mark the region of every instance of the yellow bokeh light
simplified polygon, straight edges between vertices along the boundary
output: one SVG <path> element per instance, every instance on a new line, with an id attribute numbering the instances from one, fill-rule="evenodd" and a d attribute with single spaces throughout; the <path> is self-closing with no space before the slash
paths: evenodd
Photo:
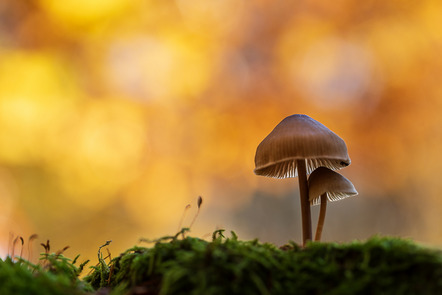
<path id="1" fill-rule="evenodd" d="M 421 6 L 419 12 L 420 20 L 425 28 L 425 34 L 429 35 L 426 37 L 431 37 L 434 41 L 439 43 L 442 42 L 442 20 L 439 12 L 442 11 L 442 3 L 437 0 L 433 0 L 429 1 L 424 1 Z"/>
<path id="2" fill-rule="evenodd" d="M 64 63 L 47 53 L 39 54 L 24 52 L 4 52 L 0 59 L 0 159 L 6 162 L 18 164 L 41 160 L 49 148 L 41 139 L 51 136 L 51 132 L 63 121 L 65 113 L 76 99 L 75 80 L 66 69 Z"/>
<path id="3" fill-rule="evenodd" d="M 131 95 L 147 101 L 162 102 L 167 103 L 174 99 L 186 100 L 194 97 L 203 90 L 210 76 L 211 62 L 207 51 L 205 52 L 198 41 L 186 40 L 184 36 L 177 36 L 173 35 L 163 39 L 141 36 L 119 40 L 110 45 L 105 76 L 112 82 L 110 87 L 127 95 Z"/>
<path id="4" fill-rule="evenodd" d="M 71 119 L 68 126 L 65 126 L 65 131 L 51 144 L 58 145 L 54 154 L 55 159 L 49 162 L 52 171 L 59 179 L 61 187 L 65 189 L 67 194 L 77 203 L 84 207 L 95 208 L 102 205 L 118 196 L 117 192 L 134 179 L 138 173 L 146 155 L 146 124 L 143 114 L 127 101 L 99 101 L 87 103 L 86 107 L 78 111 Z M 64 161 L 61 166 L 58 161 Z"/>
<path id="5" fill-rule="evenodd" d="M 86 0 L 67 0 L 63 1 L 53 0 L 39 0 L 42 7 L 49 15 L 59 23 L 67 27 L 74 27 L 87 25 L 105 21 L 108 19 L 120 14 L 124 12 L 124 9 L 128 7 L 131 1 L 123 0 L 96 0 L 92 1 Z"/>

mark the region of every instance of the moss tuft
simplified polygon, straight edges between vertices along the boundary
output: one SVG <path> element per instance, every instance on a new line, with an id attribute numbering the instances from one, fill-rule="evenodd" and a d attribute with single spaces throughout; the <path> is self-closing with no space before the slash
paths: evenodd
<path id="1" fill-rule="evenodd" d="M 77 267 L 71 260 L 58 253 L 42 253 L 41 263 L 36 265 L 29 262 L 23 259 L 18 259 L 18 261 L 13 261 L 9 256 L 4 260 L 0 260 L 0 294 L 5 295 L 82 295 L 93 291 L 93 288 L 87 283 L 79 279 L 78 277 L 86 262 Z"/>

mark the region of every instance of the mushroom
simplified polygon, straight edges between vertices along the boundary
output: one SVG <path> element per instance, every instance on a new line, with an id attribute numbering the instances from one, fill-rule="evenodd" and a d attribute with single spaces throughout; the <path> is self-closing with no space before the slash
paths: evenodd
<path id="1" fill-rule="evenodd" d="M 324 167 L 320 167 L 312 172 L 308 179 L 309 193 L 309 198 L 310 204 L 315 205 L 320 204 L 320 210 L 315 237 L 315 241 L 320 241 L 326 213 L 327 200 L 330 201 L 337 201 L 348 197 L 355 196 L 358 194 L 353 184 L 346 178 L 340 174 Z"/>
<path id="2" fill-rule="evenodd" d="M 306 115 L 297 114 L 284 118 L 273 130 L 257 147 L 255 158 L 255 174 L 265 176 L 277 178 L 286 178 L 298 176 L 299 184 L 302 219 L 303 244 L 312 239 L 311 213 L 310 211 L 307 175 L 317 168 L 323 166 L 333 169 L 338 169 L 350 165 L 350 160 L 345 142 L 338 136 L 322 124 Z"/>

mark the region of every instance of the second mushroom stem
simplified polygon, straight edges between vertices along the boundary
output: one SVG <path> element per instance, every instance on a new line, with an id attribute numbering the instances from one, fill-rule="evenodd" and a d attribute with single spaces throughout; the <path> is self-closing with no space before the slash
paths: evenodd
<path id="1" fill-rule="evenodd" d="M 320 203 L 320 211 L 317 226 L 315 237 L 315 241 L 320 241 L 321 239 L 322 231 L 324 223 L 326 213 L 327 201 L 327 193 L 323 193 L 320 198 L 321 198 Z"/>
<path id="2" fill-rule="evenodd" d="M 306 162 L 303 158 L 302 160 L 297 160 L 297 166 L 299 186 L 300 193 L 300 197 L 302 220 L 303 243 L 304 247 L 308 240 L 312 241 L 312 233 L 311 214 L 309 198 L 308 187 L 307 175 L 306 166 Z"/>

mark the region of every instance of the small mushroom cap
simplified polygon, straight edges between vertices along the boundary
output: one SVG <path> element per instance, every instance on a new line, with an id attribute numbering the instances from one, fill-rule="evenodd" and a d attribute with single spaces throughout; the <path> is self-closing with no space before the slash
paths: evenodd
<path id="1" fill-rule="evenodd" d="M 331 169 L 339 169 L 347 166 L 351 163 L 345 142 L 338 136 L 324 125 L 306 115 L 296 114 L 286 118 L 280 122 L 266 138 L 258 145 L 255 157 L 255 174 L 260 175 L 278 178 L 297 177 L 296 161 L 302 159 L 306 160 L 307 173 L 311 173 L 315 169 L 321 166 L 327 167 Z"/>
<path id="2" fill-rule="evenodd" d="M 312 205 L 316 205 L 320 204 L 320 196 L 325 193 L 327 194 L 327 199 L 330 201 L 337 201 L 349 197 L 354 196 L 358 194 L 353 184 L 346 178 L 340 174 L 325 167 L 320 167 L 312 172 L 308 179 L 309 189 L 309 200 Z"/>

